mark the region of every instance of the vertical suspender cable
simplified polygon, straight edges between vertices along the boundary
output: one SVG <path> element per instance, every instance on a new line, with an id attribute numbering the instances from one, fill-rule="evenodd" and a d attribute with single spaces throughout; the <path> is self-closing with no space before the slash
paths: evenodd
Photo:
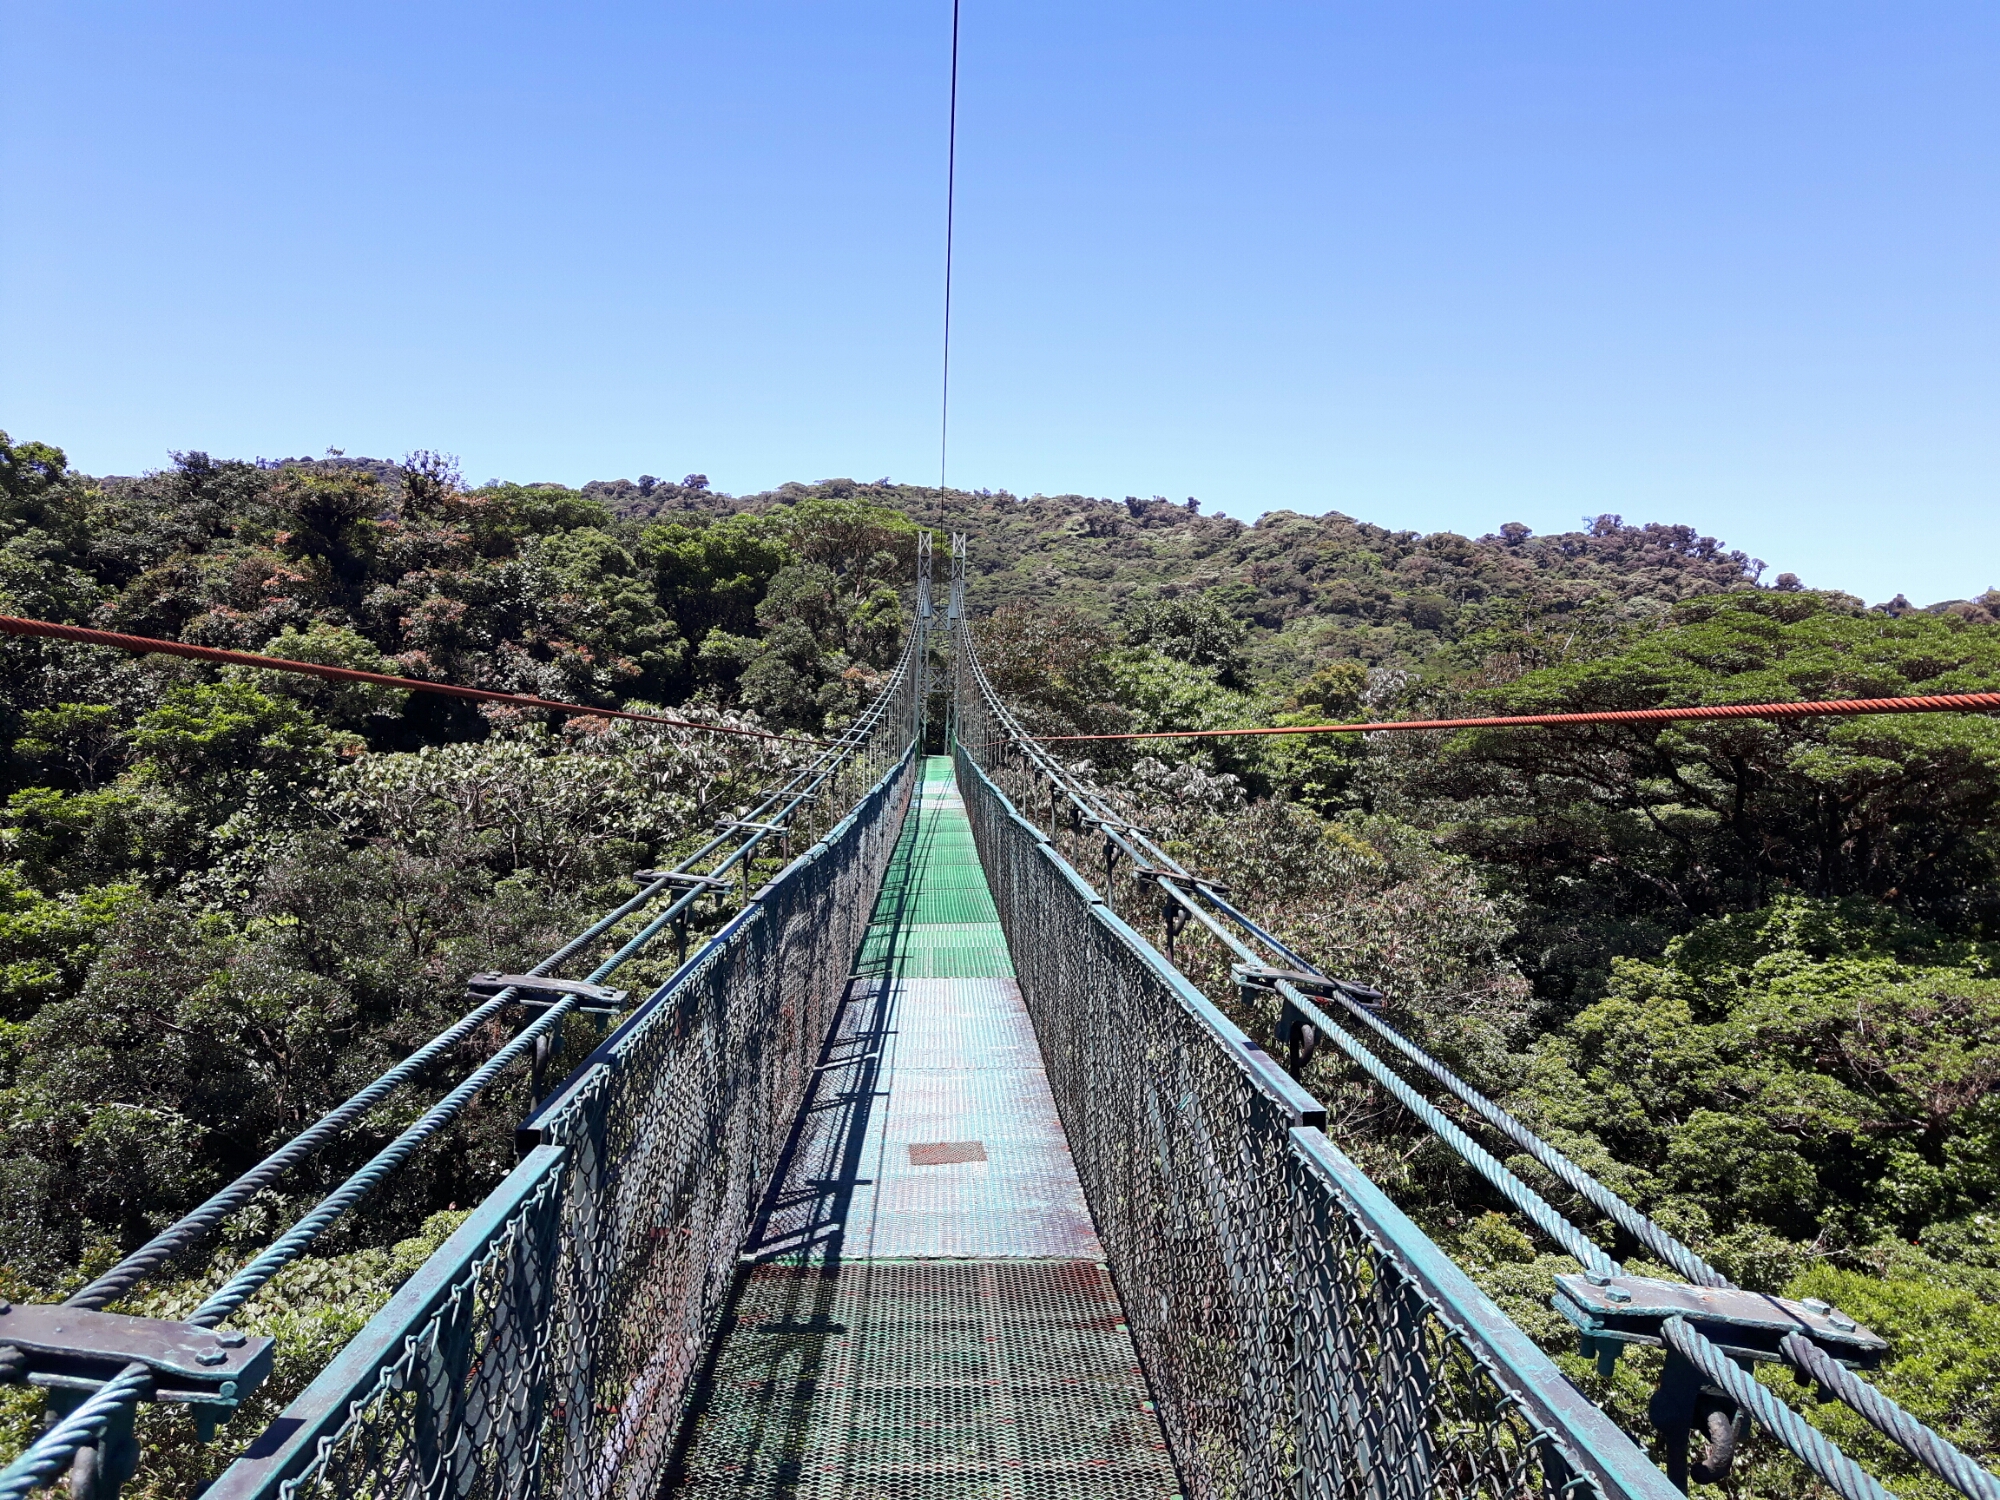
<path id="1" fill-rule="evenodd" d="M 940 490 L 945 487 L 949 402 L 949 362 L 953 235 L 955 212 L 955 155 L 960 13 L 960 0 L 953 0 L 948 148 L 947 201 L 944 291 L 943 346 L 940 429 Z"/>

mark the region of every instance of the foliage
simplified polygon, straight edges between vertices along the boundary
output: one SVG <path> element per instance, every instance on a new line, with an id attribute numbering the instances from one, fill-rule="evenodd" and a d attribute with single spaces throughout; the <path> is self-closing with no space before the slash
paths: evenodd
<path id="1" fill-rule="evenodd" d="M 1212 672 L 1220 686 L 1232 689 L 1243 687 L 1245 625 L 1212 596 L 1181 596 L 1161 599 L 1137 609 L 1126 629 L 1126 641 L 1129 646 L 1149 648 L 1162 657 Z"/>
<path id="2" fill-rule="evenodd" d="M 1057 734 L 1121 732 L 1129 726 L 1129 713 L 1114 700 L 1118 688 L 1108 657 L 1113 638 L 1108 628 L 1089 616 L 1064 606 L 1042 609 L 1021 605 L 1004 605 L 981 622 L 975 636 L 982 664 L 993 686 L 1015 709 L 1030 733 Z"/>
<path id="3" fill-rule="evenodd" d="M 1250 525 L 1157 497 L 1019 496 L 837 480 L 729 497 L 703 479 L 467 486 L 446 454 L 240 462 L 188 451 L 143 477 L 79 476 L 56 447 L 0 437 L 0 609 L 348 667 L 823 736 L 869 700 L 904 636 L 919 533 L 966 532 L 981 660 L 1038 735 L 1356 722 L 1403 713 L 1524 712 L 1956 691 L 2000 686 L 2000 594 L 1916 609 L 1815 592 L 1688 528 L 1597 517 L 1567 534 L 1429 535 L 1277 510 Z M 1073 745 L 1078 769 L 1317 963 L 1384 990 L 1391 1019 L 1750 1286 L 1831 1299 L 1893 1340 L 1885 1388 L 1980 1454 L 1999 1450 L 2000 1080 L 2000 729 L 1985 717 L 1909 717 L 1427 736 L 1292 736 Z M 418 693 L 5 638 L 0 665 L 0 1294 L 41 1299 L 75 1285 L 454 1018 L 468 972 L 528 964 L 631 889 L 629 871 L 689 848 L 795 754 L 762 742 L 491 709 Z M 280 1371 L 245 1424 L 278 1405 L 506 1169 L 519 1080 L 495 1089 L 246 1314 L 281 1340 Z M 1305 1065 L 1343 1143 L 1620 1420 L 1640 1424 L 1654 1356 L 1627 1358 L 1608 1381 L 1574 1355 L 1546 1294 L 1567 1260 L 1522 1230 L 1488 1189 L 1328 1046 Z M 411 1119 L 435 1079 L 398 1093 L 339 1145 L 271 1190 L 134 1309 L 180 1310 Z M 1221 948 L 1190 928 L 1176 956 L 1267 1041 L 1275 1018 L 1238 995 Z M 1813 1415 L 1911 1496 L 1935 1491 L 1836 1408 Z M 215 1459 L 174 1439 L 138 1492 L 187 1492 Z M 1733 1481 L 1741 1496 L 1805 1494 L 1803 1475 L 1758 1448 Z M 0 1427 L 24 1438 L 24 1405 L 0 1400 Z M 459 1063 L 491 1054 L 499 1028 L 468 1039 Z M 1542 1190 L 1576 1211 L 1560 1185 L 1516 1159 Z M 1162 943 L 1157 911 L 1127 913 Z"/>
<path id="4" fill-rule="evenodd" d="M 1472 733 L 1439 747 L 1403 737 L 1385 753 L 1378 794 L 1527 892 L 1532 915 L 1521 949 L 1547 994 L 1567 1001 L 1601 991 L 1613 956 L 1648 953 L 1696 922 L 1796 892 L 1827 898 L 1859 894 L 1960 932 L 1982 931 L 1996 918 L 1996 814 L 2000 814 L 2000 725 L 1980 716 L 1916 715 L 1777 722 L 1756 720 Z M 1682 605 L 1664 624 L 1582 659 L 1539 668 L 1504 684 L 1433 701 L 1507 713 L 1971 691 L 2000 685 L 2000 631 L 1948 614 L 1889 616 L 1835 597 L 1796 592 L 1723 595 Z"/>
<path id="5" fill-rule="evenodd" d="M 1986 945 L 1954 942 L 1853 898 L 1834 904 L 1792 895 L 1752 914 L 1716 920 L 1673 942 L 1661 963 L 1618 960 L 1609 994 L 1537 1046 L 1522 1099 L 1585 1158 L 1598 1161 L 1641 1205 L 1717 1239 L 1759 1231 L 1806 1243 L 1819 1252 L 1864 1246 L 1885 1235 L 1904 1238 L 2000 1200 L 2000 989 Z"/>

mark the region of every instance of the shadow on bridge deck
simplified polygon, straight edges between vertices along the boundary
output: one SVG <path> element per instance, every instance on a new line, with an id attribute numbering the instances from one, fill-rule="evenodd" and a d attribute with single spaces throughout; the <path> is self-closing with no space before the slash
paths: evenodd
<path id="1" fill-rule="evenodd" d="M 886 878 L 857 968 L 739 1276 L 735 1297 L 704 1369 L 663 1494 L 857 1499 L 1168 1500 L 1179 1488 L 1079 1185 L 947 758 L 931 758 Z"/>

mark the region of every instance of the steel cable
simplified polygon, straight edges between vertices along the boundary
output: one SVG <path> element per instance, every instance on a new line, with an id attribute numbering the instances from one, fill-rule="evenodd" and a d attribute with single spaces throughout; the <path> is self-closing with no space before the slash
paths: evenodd
<path id="1" fill-rule="evenodd" d="M 0 1473 L 0 1500 L 24 1500 L 38 1489 L 48 1485 L 71 1465 L 79 1448 L 94 1446 L 120 1408 L 136 1402 L 152 1391 L 153 1375 L 145 1365 L 134 1363 L 98 1389 L 36 1440 L 33 1445 Z"/>
<path id="2" fill-rule="evenodd" d="M 576 996 L 566 994 L 211 1296 L 188 1321 L 209 1328 L 223 1321 L 466 1106 L 488 1083 L 576 1008 Z M 123 1293 L 279 1175 L 514 999 L 516 988 L 503 990 L 172 1227 L 82 1290 L 67 1305 L 100 1307 Z M 135 1363 L 96 1391 L 71 1414 L 42 1434 L 0 1476 L 0 1500 L 18 1500 L 70 1466 L 80 1449 L 94 1445 L 115 1413 L 145 1396 L 153 1379 L 147 1367 Z M 787 818 L 850 759 L 873 748 L 873 732 L 899 697 L 921 630 L 907 639 L 897 669 L 859 721 L 827 745 L 826 753 L 779 789 L 752 802 L 753 815 L 783 801 Z M 654 898 L 671 882 L 658 879 L 528 972 L 538 976 L 555 967 Z M 607 978 L 702 893 L 698 886 L 679 897 L 593 972 L 589 983 Z M 715 868 L 720 871 L 749 858 L 771 829 L 758 829 Z M 717 837 L 682 864 L 694 863 L 728 841 Z M 74 627 L 60 627 L 47 633 L 74 635 Z M 207 648 L 189 648 L 180 654 L 205 654 Z"/>
<path id="3" fill-rule="evenodd" d="M 1893 1500 L 1891 1493 L 1809 1423 L 1680 1316 L 1665 1320 L 1661 1333 L 1669 1345 L 1783 1443 L 1785 1447 L 1848 1500 Z"/>
<path id="4" fill-rule="evenodd" d="M 1343 1007 L 1442 1084 L 1693 1283 L 1718 1288 L 1734 1288 L 1733 1283 L 1705 1260 L 1524 1125 L 1364 1007 L 1342 995 Z M 1792 1333 L 1780 1345 L 1790 1364 L 1810 1375 L 1937 1476 L 1976 1500 L 2000 1500 L 2000 1480 L 1966 1453 L 1804 1337 Z M 1203 894 L 1300 967 L 1317 972 L 1311 964 L 1211 891 Z M 1294 999 L 1310 1017 L 1321 1014 L 1306 996 Z"/>
<path id="5" fill-rule="evenodd" d="M 181 1250 L 186 1249 L 293 1166 L 301 1162 L 405 1082 L 416 1076 L 518 998 L 516 990 L 503 990 L 467 1014 L 412 1055 L 383 1074 L 198 1207 L 66 1300 L 65 1305 L 96 1310 L 108 1305 Z M 657 895 L 666 882 L 655 882 L 528 971 L 532 975 L 545 975 Z"/>
<path id="6" fill-rule="evenodd" d="M 1781 1346 L 1791 1362 L 1878 1429 L 1926 1468 L 1976 1500 L 2000 1500 L 2000 1479 L 1897 1403 L 1827 1355 L 1817 1344 L 1797 1334 L 1788 1334 Z"/>
<path id="7" fill-rule="evenodd" d="M 1208 903 L 1302 971 L 1329 978 L 1169 856 L 1142 831 L 1115 817 L 1059 767 L 1040 746 L 1066 740 L 1174 737 L 1179 735 L 1027 737 L 997 696 L 961 627 L 961 644 L 987 715 L 999 722 L 1003 739 L 981 741 L 981 750 L 999 745 L 1018 750 L 1106 834 L 1136 858 L 1142 848 L 1157 865 L 1155 882 L 1245 960 L 1257 955 L 1220 928 L 1178 882 L 1184 882 Z M 1371 1012 L 1343 994 L 1343 1006 L 1650 1250 L 1696 1284 L 1721 1288 L 1733 1285 L 1695 1252 Z M 1622 1274 L 1623 1268 L 1588 1240 L 1551 1205 L 1475 1142 L 1304 994 L 1280 980 L 1277 988 L 1308 1019 L 1541 1229 L 1590 1271 Z M 1787 705 L 1733 705 L 1694 709 L 1310 727 L 1300 730 L 1203 731 L 1200 736 L 1400 728 L 1475 728 L 1531 724 L 1745 718 L 1770 708 L 1778 718 L 1825 713 L 2000 710 L 2000 693 L 1885 700 L 1843 700 Z M 1855 1375 L 1820 1354 L 1818 1362 L 1838 1372 L 1823 1384 L 1935 1474 L 1976 1500 L 2000 1500 L 2000 1482 L 1947 1440 Z M 1787 1421 L 1765 1420 L 1764 1426 L 1810 1463 L 1793 1441 L 1800 1432 L 1813 1434 L 1808 1446 L 1839 1456 L 1833 1472 L 1860 1475 L 1868 1489 L 1841 1492 L 1856 1500 L 1887 1494 L 1810 1425 L 1751 1380 L 1760 1395 L 1757 1406 L 1784 1410 Z M 1734 1364 L 1696 1329 L 1684 1326 L 1681 1340 L 1711 1363 Z M 1796 1335 L 1782 1347 L 1797 1366 L 1794 1344 L 1817 1348 Z"/>
<path id="8" fill-rule="evenodd" d="M 1908 713 L 2000 711 L 2000 692 L 1918 695 L 1876 699 L 1826 700 L 1589 711 L 1426 720 L 1392 720 L 1294 726 L 1266 726 L 1226 729 L 1036 736 L 1037 743 L 1280 736 L 1308 734 L 1449 731 L 1487 728 L 1554 727 L 1599 724 L 1641 724 Z"/>
<path id="9" fill-rule="evenodd" d="M 306 1249 L 331 1224 L 380 1183 L 431 1136 L 451 1122 L 496 1075 L 519 1058 L 575 1008 L 576 996 L 564 996 L 471 1074 L 331 1194 L 201 1304 L 187 1321 L 197 1326 L 214 1327 L 230 1315 Z"/>
<path id="10" fill-rule="evenodd" d="M 405 691 L 417 691 L 567 714 L 651 723 L 692 731 L 817 746 L 830 742 L 765 731 L 713 725 L 668 716 L 573 704 L 550 699 L 314 663 L 20 617 L 0 616 L 0 633 L 66 640 L 82 644 L 104 646 L 137 654 L 161 654 L 217 663 L 315 676 L 329 680 L 364 683 Z"/>

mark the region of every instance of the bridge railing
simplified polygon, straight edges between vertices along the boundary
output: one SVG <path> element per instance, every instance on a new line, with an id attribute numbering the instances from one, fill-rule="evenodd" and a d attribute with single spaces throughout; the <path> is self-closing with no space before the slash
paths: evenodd
<path id="1" fill-rule="evenodd" d="M 913 791 L 924 682 L 922 627 L 853 761 L 889 767 L 841 820 L 760 889 L 561 1084 L 520 1129 L 523 1162 L 207 1494 L 212 1497 L 402 1495 L 591 1497 L 651 1493 L 681 1415 L 684 1396 L 735 1282 L 738 1254 L 826 1038 Z"/>
<path id="2" fill-rule="evenodd" d="M 1276 1062 L 1116 915 L 983 771 L 971 752 L 985 711 L 961 692 L 956 753 L 961 788 L 1080 1177 L 1183 1477 L 1194 1496 L 1396 1497 L 1549 1494 L 1664 1499 L 1676 1493 L 1661 1473 L 1319 1130 L 1325 1114 Z"/>
<path id="3" fill-rule="evenodd" d="M 1746 1362 L 1778 1361 L 1868 1422 L 1914 1464 L 1970 1500 L 2000 1500 L 2000 1477 L 1871 1385 L 1855 1367 L 1871 1368 L 1888 1344 L 1823 1302 L 1795 1302 L 1743 1292 L 1707 1261 L 1398 1031 L 1379 1014 L 1380 993 L 1323 971 L 1234 903 L 1225 889 L 1191 871 L 1094 784 L 1023 732 L 984 674 L 961 621 L 957 640 L 956 735 L 999 790 L 1040 811 L 1046 797 L 1051 857 L 1080 857 L 1101 840 L 1106 889 L 1143 926 L 1153 916 L 1165 943 L 1164 967 L 1175 969 L 1176 935 L 1191 926 L 1199 973 L 1212 973 L 1218 951 L 1239 986 L 1239 1004 L 1256 1011 L 1298 1067 L 1326 1042 L 1415 1117 L 1528 1221 L 1581 1264 L 1582 1278 L 1561 1278 L 1556 1308 L 1580 1328 L 1580 1347 L 1607 1375 L 1626 1344 L 1658 1344 L 1666 1353 L 1649 1411 L 1670 1483 L 1724 1480 L 1751 1422 L 1843 1500 L 1890 1500 L 1881 1482 L 1743 1367 Z M 1433 1087 L 1451 1095 L 1497 1137 L 1527 1154 L 1656 1259 L 1686 1278 L 1685 1285 L 1636 1276 L 1427 1097 Z M 1437 1258 L 1427 1239 L 1411 1228 L 1373 1241 L 1411 1246 L 1426 1265 Z M 1349 1169 L 1334 1173 L 1367 1194 L 1374 1189 Z M 1309 1156 L 1317 1149 L 1308 1131 L 1295 1141 Z M 1636 1320 L 1620 1308 L 1641 1303 L 1648 1312 Z M 1130 881 L 1113 879 L 1128 860 Z"/>
<path id="4" fill-rule="evenodd" d="M 1052 838 L 1060 812 L 1084 822 L 1110 815 L 1075 798 L 1060 769 L 1022 730 L 983 672 L 962 610 L 954 619 L 953 747 L 965 802 L 1079 1173 L 1183 1479 L 1198 1500 L 1286 1494 L 1314 1499 L 1543 1494 L 1661 1499 L 1678 1494 L 1665 1474 L 1324 1135 L 1325 1109 L 1084 880 Z M 1049 796 L 1050 831 L 1036 827 L 1002 788 L 1002 778 L 1028 797 Z"/>

